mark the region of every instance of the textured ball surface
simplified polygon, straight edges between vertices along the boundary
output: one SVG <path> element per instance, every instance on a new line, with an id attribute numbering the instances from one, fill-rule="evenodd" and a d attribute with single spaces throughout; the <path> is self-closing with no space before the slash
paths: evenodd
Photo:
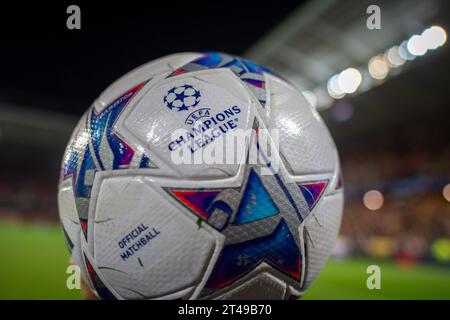
<path id="1" fill-rule="evenodd" d="M 75 263 L 80 266 L 83 277 L 94 292 L 103 299 L 290 299 L 301 295 L 310 285 L 331 253 L 339 230 L 343 203 L 343 193 L 338 154 L 332 138 L 318 114 L 295 87 L 272 71 L 245 59 L 222 53 L 177 53 L 148 63 L 123 76 L 104 91 L 82 117 L 74 131 L 64 155 L 58 193 L 59 213 L 69 249 Z M 189 163 L 177 160 L 186 154 L 193 158 L 209 153 L 211 157 L 232 156 L 234 161 L 199 162 Z M 278 152 L 266 152 L 260 140 L 264 132 L 268 132 L 268 144 Z M 233 146 L 225 139 L 246 132 L 250 134 Z M 251 162 L 254 149 L 259 160 Z"/>

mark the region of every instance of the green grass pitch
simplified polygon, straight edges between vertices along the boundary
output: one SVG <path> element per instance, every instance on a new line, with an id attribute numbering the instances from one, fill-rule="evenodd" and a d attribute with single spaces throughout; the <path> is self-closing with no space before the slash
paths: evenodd
<path id="1" fill-rule="evenodd" d="M 0 299 L 81 299 L 80 290 L 70 290 L 66 288 L 68 253 L 60 227 L 56 225 L 21 224 L 16 222 L 0 222 L 0 250 L 1 254 L 0 273 Z M 421 264 L 405 269 L 387 261 L 378 261 L 360 258 L 340 261 L 329 261 L 319 276 L 303 299 L 450 299 L 450 269 L 431 265 Z M 381 271 L 381 290 L 369 290 L 366 286 L 366 267 L 372 264 L 380 265 Z"/>

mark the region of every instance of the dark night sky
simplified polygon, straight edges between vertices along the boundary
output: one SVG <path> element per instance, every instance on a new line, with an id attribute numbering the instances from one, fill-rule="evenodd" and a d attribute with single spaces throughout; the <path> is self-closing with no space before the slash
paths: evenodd
<path id="1" fill-rule="evenodd" d="M 0 34 L 1 38 L 0 53 L 0 101 L 12 102 L 24 105 L 80 114 L 86 109 L 99 93 L 113 81 L 131 69 L 155 58 L 175 52 L 202 50 L 215 50 L 240 54 L 257 41 L 299 5 L 300 1 L 258 1 L 223 1 L 178 1 L 126 1 L 94 2 L 81 1 L 71 2 L 63 1 L 59 3 L 37 4 L 1 4 L 0 19 Z M 66 7 L 71 4 L 77 4 L 81 7 L 82 30 L 70 31 L 66 28 Z"/>

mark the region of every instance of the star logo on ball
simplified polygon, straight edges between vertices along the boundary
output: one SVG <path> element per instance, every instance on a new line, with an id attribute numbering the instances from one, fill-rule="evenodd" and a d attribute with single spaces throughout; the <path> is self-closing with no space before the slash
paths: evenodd
<path id="1" fill-rule="evenodd" d="M 184 84 L 186 85 L 177 86 L 170 89 L 165 95 L 163 100 L 165 104 L 169 109 L 179 111 L 188 110 L 197 106 L 200 101 L 201 95 L 199 90 L 188 84 Z"/>

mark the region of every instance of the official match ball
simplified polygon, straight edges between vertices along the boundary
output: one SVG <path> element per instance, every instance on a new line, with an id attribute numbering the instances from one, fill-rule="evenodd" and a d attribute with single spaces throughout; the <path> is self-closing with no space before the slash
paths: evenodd
<path id="1" fill-rule="evenodd" d="M 123 76 L 104 91 L 81 118 L 71 137 L 64 155 L 58 191 L 59 214 L 73 262 L 78 266 L 86 283 L 99 298 L 108 299 L 290 299 L 300 297 L 314 280 L 333 249 L 340 225 L 343 205 L 343 192 L 338 154 L 334 142 L 320 116 L 291 83 L 267 68 L 242 58 L 222 53 L 206 52 L 174 54 L 148 63 Z"/>

